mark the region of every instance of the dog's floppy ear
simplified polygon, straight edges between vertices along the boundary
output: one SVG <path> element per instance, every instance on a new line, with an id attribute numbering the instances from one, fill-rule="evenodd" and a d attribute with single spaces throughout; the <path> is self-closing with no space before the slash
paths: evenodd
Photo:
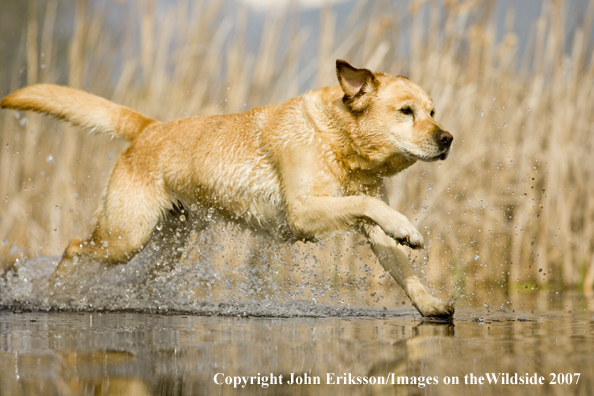
<path id="1" fill-rule="evenodd" d="M 371 94 L 377 93 L 378 81 L 370 70 L 366 69 L 359 69 L 355 68 L 345 61 L 340 59 L 336 61 L 336 68 L 338 80 L 345 94 L 342 101 L 353 111 L 361 111 L 365 109 L 371 100 Z"/>

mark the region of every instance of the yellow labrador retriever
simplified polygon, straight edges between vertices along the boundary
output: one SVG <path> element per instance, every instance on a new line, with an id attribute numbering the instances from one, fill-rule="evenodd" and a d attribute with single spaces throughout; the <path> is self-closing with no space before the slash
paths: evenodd
<path id="1" fill-rule="evenodd" d="M 156 226 L 175 205 L 199 207 L 203 217 L 214 209 L 227 218 L 290 240 L 317 240 L 358 226 L 367 236 L 381 264 L 403 288 L 422 316 L 452 316 L 453 306 L 432 296 L 422 281 L 416 275 L 408 259 L 407 247 L 423 248 L 423 237 L 407 218 L 388 205 L 383 179 L 399 172 L 420 160 L 433 161 L 447 158 L 453 137 L 434 120 L 434 106 L 427 94 L 407 78 L 355 68 L 343 60 L 337 60 L 336 68 L 339 85 L 316 90 L 278 105 L 255 108 L 242 114 L 191 117 L 163 123 L 93 95 L 67 87 L 43 84 L 27 87 L 5 97 L 0 104 L 4 108 L 44 112 L 78 125 L 126 139 L 131 143 L 117 161 L 96 213 L 96 225 L 91 236 L 84 240 L 75 238 L 70 242 L 56 271 L 61 275 L 80 255 L 115 263 L 128 260 L 145 245 Z"/>

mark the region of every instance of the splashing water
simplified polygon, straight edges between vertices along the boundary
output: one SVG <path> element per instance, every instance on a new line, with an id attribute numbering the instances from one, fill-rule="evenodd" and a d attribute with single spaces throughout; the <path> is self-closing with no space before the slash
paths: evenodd
<path id="1" fill-rule="evenodd" d="M 306 244 L 282 245 L 270 242 L 266 236 L 255 235 L 227 225 L 217 232 L 213 230 L 192 231 L 184 243 L 180 232 L 174 232 L 178 241 L 167 246 L 155 234 L 142 251 L 125 264 L 111 265 L 81 257 L 66 277 L 50 277 L 59 262 L 60 257 L 41 257 L 15 263 L 14 267 L 0 278 L 0 305 L 15 310 L 121 311 L 179 313 L 186 312 L 203 315 L 290 317 L 295 316 L 364 316 L 381 317 L 415 313 L 410 303 L 405 310 L 391 311 L 386 308 L 402 307 L 406 298 L 395 282 L 387 279 L 379 264 L 369 260 L 369 248 L 359 241 L 331 241 L 325 245 Z M 180 258 L 171 259 L 171 252 L 181 254 Z M 391 298 L 384 298 L 387 293 Z"/>

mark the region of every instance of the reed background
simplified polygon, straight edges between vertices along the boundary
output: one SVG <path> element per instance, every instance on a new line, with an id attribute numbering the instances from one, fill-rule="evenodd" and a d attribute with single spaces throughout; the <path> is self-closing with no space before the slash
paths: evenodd
<path id="1" fill-rule="evenodd" d="M 263 17 L 240 3 L 221 1 L 33 1 L 25 2 L 1 1 L 3 32 L 0 39 L 2 53 L 0 79 L 2 95 L 28 84 L 51 82 L 78 87 L 162 120 L 194 115 L 239 112 L 259 105 L 276 104 L 311 89 L 335 84 L 334 61 L 340 57 L 359 67 L 405 75 L 425 89 L 434 100 L 439 121 L 455 135 L 453 151 L 445 162 L 418 164 L 389 181 L 391 205 L 409 217 L 425 235 L 429 260 L 419 268 L 438 289 L 471 295 L 497 289 L 507 291 L 575 288 L 590 294 L 594 283 L 594 108 L 594 67 L 591 42 L 594 2 L 589 2 L 577 22 L 569 21 L 566 1 L 546 1 L 526 43 L 522 43 L 513 31 L 515 11 L 510 5 L 503 24 L 497 22 L 494 2 L 463 1 L 359 2 L 301 12 L 296 5 L 274 8 Z M 60 254 L 70 237 L 88 234 L 98 196 L 125 142 L 94 136 L 42 115 L 1 111 L 0 189 L 3 201 L 0 206 L 0 259 L 6 271 L 17 259 Z M 362 259 L 349 249 L 358 236 L 332 240 L 339 247 L 323 248 L 341 260 L 334 275 L 325 275 L 341 288 L 342 274 Z M 27 15 L 26 23 L 10 15 Z M 378 274 L 379 264 L 366 259 Z"/>

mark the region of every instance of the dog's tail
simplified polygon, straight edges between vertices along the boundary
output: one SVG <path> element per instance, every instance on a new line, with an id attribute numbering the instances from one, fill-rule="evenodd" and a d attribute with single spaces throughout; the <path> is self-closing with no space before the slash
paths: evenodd
<path id="1" fill-rule="evenodd" d="M 108 133 L 131 141 L 150 125 L 159 122 L 126 107 L 115 104 L 103 98 L 72 88 L 49 84 L 38 84 L 17 91 L 3 98 L 0 103 L 0 107 L 21 110 L 30 110 L 49 114 L 83 127 L 90 128 L 94 131 Z"/>

